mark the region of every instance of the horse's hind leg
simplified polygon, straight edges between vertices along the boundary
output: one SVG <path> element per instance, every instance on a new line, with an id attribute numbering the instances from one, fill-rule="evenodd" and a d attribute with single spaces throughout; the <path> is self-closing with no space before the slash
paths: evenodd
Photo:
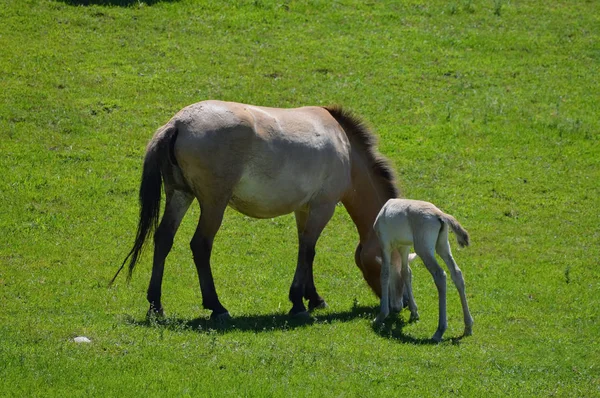
<path id="1" fill-rule="evenodd" d="M 397 314 L 404 308 L 404 298 L 408 299 L 403 279 L 401 275 L 402 265 L 402 260 L 400 252 L 397 250 L 392 250 L 391 255 L 391 262 L 389 280 L 388 288 L 389 290 L 389 304 L 391 312 Z"/>
<path id="2" fill-rule="evenodd" d="M 439 236 L 436 245 L 436 251 L 444 261 L 448 267 L 453 281 L 459 293 L 463 312 L 465 328 L 463 334 L 467 336 L 472 334 L 473 320 L 468 307 L 466 295 L 464 278 L 460 269 L 453 258 L 448 240 L 448 228 L 445 226 Z"/>
<path id="3" fill-rule="evenodd" d="M 327 306 L 326 302 L 317 292 L 314 281 L 313 266 L 316 243 L 322 231 L 332 216 L 335 209 L 335 204 L 326 204 L 318 206 L 312 206 L 307 210 L 299 210 L 295 212 L 299 241 L 298 260 L 294 279 L 290 289 L 289 298 L 292 303 L 291 315 L 296 315 L 306 313 L 306 308 L 303 302 L 303 297 L 309 301 L 309 309 L 323 308 Z"/>
<path id="4" fill-rule="evenodd" d="M 203 301 L 203 307 L 213 311 L 211 315 L 212 318 L 224 319 L 229 318 L 229 313 L 221 304 L 218 298 L 211 269 L 210 260 L 214 238 L 221 224 L 228 200 L 222 200 L 217 202 L 210 202 L 206 201 L 201 204 L 201 216 L 195 233 L 190 243 L 198 275 Z"/>
<path id="5" fill-rule="evenodd" d="M 174 237 L 179 226 L 194 197 L 186 192 L 175 190 L 167 190 L 165 210 L 161 222 L 154 235 L 154 253 L 152 273 L 147 293 L 147 299 L 150 304 L 148 315 L 163 315 L 163 308 L 161 302 L 161 291 L 164 269 L 165 260 L 172 247 Z"/>

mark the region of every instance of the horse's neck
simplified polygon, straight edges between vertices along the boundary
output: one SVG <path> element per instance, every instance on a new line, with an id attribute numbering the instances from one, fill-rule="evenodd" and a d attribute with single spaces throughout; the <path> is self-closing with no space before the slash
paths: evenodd
<path id="1" fill-rule="evenodd" d="M 373 231 L 373 224 L 379 212 L 385 203 L 390 198 L 378 177 L 374 176 L 369 167 L 362 161 L 357 162 L 356 159 L 353 163 L 352 180 L 352 187 L 346 194 L 342 202 L 357 228 L 359 235 L 361 244 L 365 245 L 375 238 Z"/>

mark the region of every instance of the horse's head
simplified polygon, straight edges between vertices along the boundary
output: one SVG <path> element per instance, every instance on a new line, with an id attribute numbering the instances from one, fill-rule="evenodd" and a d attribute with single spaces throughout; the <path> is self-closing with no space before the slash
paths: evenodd
<path id="1" fill-rule="evenodd" d="M 382 261 L 381 258 L 381 250 L 378 244 L 369 245 L 365 248 L 360 242 L 355 250 L 355 263 L 361 271 L 365 280 L 366 280 L 372 291 L 379 297 L 381 297 L 381 282 L 380 277 Z M 401 283 L 400 274 L 400 257 L 397 251 L 393 251 L 392 256 L 392 262 L 398 277 L 395 278 L 396 283 Z M 410 253 L 408 258 L 409 264 L 418 256 L 414 253 Z M 397 285 L 396 292 L 401 292 L 400 286 Z M 401 299 L 399 297 L 395 299 Z"/>
<path id="2" fill-rule="evenodd" d="M 355 263 L 361 271 L 365 280 L 374 293 L 379 297 L 381 297 L 381 284 L 380 280 L 381 264 L 381 251 L 378 245 L 374 246 L 370 245 L 366 248 L 359 242 L 355 252 Z"/>

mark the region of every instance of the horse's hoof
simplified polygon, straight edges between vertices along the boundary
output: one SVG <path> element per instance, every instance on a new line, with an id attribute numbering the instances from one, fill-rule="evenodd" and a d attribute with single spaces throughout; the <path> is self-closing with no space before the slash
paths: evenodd
<path id="1" fill-rule="evenodd" d="M 297 312 L 293 313 L 291 311 L 289 315 L 295 320 L 306 321 L 313 320 L 313 319 L 309 311 L 304 310 L 304 311 Z"/>
<path id="2" fill-rule="evenodd" d="M 300 303 L 294 304 L 288 313 L 289 316 L 294 317 L 299 316 L 297 315 L 304 313 L 308 313 L 305 306 L 301 301 Z M 303 316 L 303 315 L 299 315 L 301 316 Z"/>
<path id="3" fill-rule="evenodd" d="M 409 319 L 409 323 L 412 323 L 418 321 L 419 319 L 420 318 L 418 313 L 414 314 L 411 314 Z"/>
<path id="4" fill-rule="evenodd" d="M 228 311 L 223 312 L 218 314 L 213 311 L 213 312 L 210 317 L 212 321 L 213 320 L 219 322 L 225 322 L 231 319 L 233 319 L 232 318 Z"/>
<path id="5" fill-rule="evenodd" d="M 324 309 L 328 308 L 328 304 L 324 301 L 326 300 L 321 299 L 315 304 L 314 304 L 311 302 L 309 302 L 309 311 Z"/>
<path id="6" fill-rule="evenodd" d="M 152 320 L 163 319 L 164 317 L 164 312 L 162 307 L 158 309 L 157 310 L 154 306 L 150 306 L 149 310 L 147 311 L 146 318 L 148 320 Z"/>

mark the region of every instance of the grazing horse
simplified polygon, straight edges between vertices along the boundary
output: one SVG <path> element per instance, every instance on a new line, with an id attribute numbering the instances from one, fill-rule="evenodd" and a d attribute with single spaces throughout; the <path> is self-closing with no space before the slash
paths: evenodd
<path id="1" fill-rule="evenodd" d="M 298 260 L 289 295 L 292 306 L 290 315 L 306 315 L 307 311 L 303 299 L 308 300 L 308 310 L 327 306 L 324 300 L 317 292 L 313 276 L 313 262 L 316 242 L 334 212 L 336 204 L 341 201 L 357 227 L 360 240 L 355 252 L 355 261 L 367 282 L 376 294 L 380 296 L 380 248 L 372 228 L 376 215 L 387 200 L 398 196 L 394 175 L 387 161 L 377 152 L 375 137 L 361 120 L 339 107 L 305 107 L 293 109 L 269 108 L 222 101 L 203 101 L 184 108 L 155 133 L 146 150 L 139 193 L 140 216 L 134 245 L 113 279 L 111 285 L 129 258 L 129 280 L 147 238 L 154 229 L 154 255 L 152 273 L 147 295 L 150 306 L 149 314 L 162 315 L 161 290 L 165 259 L 172 247 L 174 236 L 184 215 L 194 199 L 198 200 L 202 212 L 190 245 L 199 278 L 204 308 L 212 310 L 211 318 L 228 318 L 229 314 L 218 298 L 212 275 L 210 261 L 214 238 L 220 226 L 227 205 L 253 218 L 270 218 L 294 212 L 299 239 Z M 162 185 L 167 198 L 164 213 L 158 225 Z"/>
<path id="2" fill-rule="evenodd" d="M 411 321 L 419 318 L 412 291 L 411 273 L 408 265 L 411 259 L 409 254 L 410 246 L 414 245 L 415 252 L 423 261 L 426 267 L 432 275 L 438 291 L 439 301 L 439 316 L 438 329 L 431 339 L 440 342 L 447 327 L 446 302 L 446 274 L 435 259 L 436 251 L 448 266 L 453 281 L 459 293 L 463 311 L 465 328 L 464 335 L 472 335 L 473 319 L 469 311 L 466 296 L 464 278 L 452 255 L 448 239 L 448 228 L 450 227 L 456 235 L 459 246 L 463 247 L 469 245 L 469 237 L 468 233 L 453 216 L 444 213 L 431 203 L 405 199 L 391 199 L 384 206 L 379 213 L 374 224 L 374 230 L 379 239 L 380 245 L 382 249 L 383 261 L 381 272 L 381 310 L 374 322 L 380 323 L 388 316 L 390 299 L 388 295 L 402 297 L 402 292 L 393 292 L 396 287 L 407 287 L 408 303 L 411 314 Z M 394 249 L 399 250 L 401 257 L 401 270 L 400 277 L 405 283 L 389 283 L 394 280 L 394 272 L 390 279 L 391 254 Z"/>

